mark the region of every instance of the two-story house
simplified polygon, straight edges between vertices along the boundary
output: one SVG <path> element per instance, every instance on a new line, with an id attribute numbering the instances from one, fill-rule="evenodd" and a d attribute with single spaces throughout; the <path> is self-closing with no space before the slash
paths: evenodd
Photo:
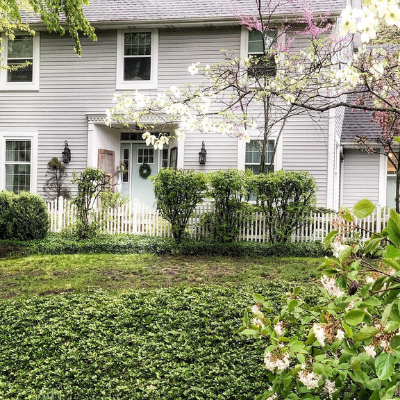
<path id="1" fill-rule="evenodd" d="M 0 188 L 18 192 L 25 189 L 41 194 L 46 180 L 47 163 L 53 157 L 60 158 L 66 141 L 71 152 L 71 159 L 66 172 L 79 171 L 90 165 L 112 171 L 122 160 L 128 169 L 120 178 L 119 191 L 150 204 L 154 202 L 151 180 L 139 177 L 139 167 L 144 163 L 150 164 L 152 176 L 161 168 L 167 166 L 205 171 L 233 168 L 244 169 L 258 163 L 260 158 L 250 143 L 217 134 L 187 134 L 183 141 L 172 141 L 162 151 L 146 146 L 139 131 L 133 126 L 128 130 L 119 126 L 107 127 L 104 122 L 106 109 L 112 106 L 113 95 L 119 91 L 133 91 L 137 89 L 146 94 L 161 92 L 173 85 L 183 87 L 186 82 L 196 83 L 201 78 L 188 74 L 188 66 L 193 63 L 212 64 L 223 60 L 222 48 L 235 51 L 242 56 L 252 55 L 252 43 L 249 39 L 249 30 L 239 24 L 237 15 L 256 15 L 255 2 L 248 0 L 177 0 L 170 2 L 151 0 L 145 2 L 117 0 L 92 0 L 85 13 L 95 28 L 98 39 L 96 43 L 84 38 L 82 57 L 75 55 L 72 39 L 44 31 L 39 21 L 29 20 L 37 32 L 35 36 L 19 35 L 13 42 L 3 38 L 2 64 L 13 65 L 30 60 L 30 66 L 13 71 L 0 70 Z M 332 109 L 329 113 L 321 114 L 317 122 L 305 114 L 291 117 L 286 125 L 278 147 L 273 168 L 309 172 L 314 176 L 318 187 L 318 202 L 321 207 L 338 208 L 340 200 L 340 139 L 344 113 Z M 314 0 L 314 11 L 331 11 L 331 17 L 334 22 L 346 4 L 346 0 Z M 207 153 L 207 164 L 199 164 L 199 152 L 204 140 Z M 281 7 L 274 15 L 278 20 L 287 17 L 287 8 Z M 296 39 L 295 46 L 301 49 L 306 40 L 300 37 Z M 302 9 L 292 8 L 292 13 L 301 15 Z"/>

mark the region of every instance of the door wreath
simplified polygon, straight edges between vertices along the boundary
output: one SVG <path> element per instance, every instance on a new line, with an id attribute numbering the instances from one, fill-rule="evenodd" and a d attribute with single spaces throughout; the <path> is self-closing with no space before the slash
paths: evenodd
<path id="1" fill-rule="evenodd" d="M 151 172 L 151 168 L 148 163 L 143 163 L 139 168 L 139 174 L 141 178 L 146 179 L 150 176 Z"/>

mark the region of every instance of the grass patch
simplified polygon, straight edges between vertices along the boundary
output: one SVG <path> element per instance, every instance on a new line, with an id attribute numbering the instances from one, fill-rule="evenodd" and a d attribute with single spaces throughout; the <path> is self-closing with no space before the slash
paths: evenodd
<path id="1" fill-rule="evenodd" d="M 323 259 L 307 258 L 247 257 L 239 258 L 216 256 L 205 257 L 185 256 L 159 256 L 148 254 L 78 254 L 76 255 L 36 255 L 18 258 L 7 258 L 0 260 L 0 298 L 4 299 L 69 292 L 82 292 L 88 288 L 101 289 L 116 293 L 131 289 L 197 286 L 202 285 L 222 285 L 250 283 L 254 281 L 263 282 L 277 279 L 305 283 L 312 282 L 320 276 L 317 268 Z"/>
<path id="2" fill-rule="evenodd" d="M 234 333 L 242 323 L 243 311 L 253 304 L 251 293 L 260 293 L 272 303 L 273 314 L 277 313 L 283 303 L 282 294 L 292 289 L 292 285 L 278 281 L 260 284 L 255 282 L 251 286 L 179 288 L 133 291 L 117 296 L 102 292 L 91 292 L 6 301 L 0 302 L 0 338 L 1 342 L 0 363 L 0 399 L 43 399 L 55 393 L 57 399 L 86 400 L 90 399 L 155 400 L 205 399 L 210 400 L 251 400 L 266 389 L 266 371 L 263 365 L 263 343 Z M 310 302 L 315 296 L 316 288 L 309 286 L 306 291 Z M 45 259 L 41 270 L 46 271 Z"/>

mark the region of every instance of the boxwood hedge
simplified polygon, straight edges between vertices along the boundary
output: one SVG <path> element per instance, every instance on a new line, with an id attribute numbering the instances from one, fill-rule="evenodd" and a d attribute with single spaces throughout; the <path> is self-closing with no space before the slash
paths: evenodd
<path id="1" fill-rule="evenodd" d="M 110 253 L 114 254 L 145 253 L 160 255 L 204 255 L 208 256 L 217 255 L 238 257 L 245 256 L 320 257 L 327 254 L 320 242 L 289 243 L 274 244 L 268 243 L 246 242 L 221 243 L 203 240 L 186 240 L 178 244 L 171 238 L 152 237 L 140 235 L 102 235 L 89 239 L 79 241 L 73 238 L 64 237 L 58 234 L 50 234 L 45 239 L 22 242 L 4 240 L 0 242 L 0 255 L 3 249 L 9 249 L 7 253 L 22 254 L 47 254 Z"/>
<path id="2" fill-rule="evenodd" d="M 116 297 L 102 292 L 90 292 L 80 295 L 70 294 L 0 302 L 0 399 L 43 399 L 58 394 L 53 398 L 66 399 L 149 399 L 153 400 L 206 399 L 252 399 L 266 389 L 265 371 L 263 367 L 261 342 L 248 339 L 233 332 L 240 326 L 244 309 L 252 305 L 251 293 L 258 292 L 270 299 L 274 308 L 279 307 L 281 294 L 291 289 L 290 285 L 283 283 L 270 283 L 244 288 L 179 288 L 150 291 L 133 291 Z M 315 289 L 308 288 L 309 299 L 315 297 Z"/>

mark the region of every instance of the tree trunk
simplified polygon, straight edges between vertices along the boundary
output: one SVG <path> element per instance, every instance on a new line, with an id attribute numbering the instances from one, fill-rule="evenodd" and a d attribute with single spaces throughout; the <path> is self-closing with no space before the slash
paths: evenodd
<path id="1" fill-rule="evenodd" d="M 395 200 L 396 210 L 397 213 L 400 213 L 400 201 L 399 197 L 400 193 L 400 167 L 397 163 L 396 174 L 396 196 Z M 399 158 L 400 156 L 400 151 L 399 153 Z"/>

